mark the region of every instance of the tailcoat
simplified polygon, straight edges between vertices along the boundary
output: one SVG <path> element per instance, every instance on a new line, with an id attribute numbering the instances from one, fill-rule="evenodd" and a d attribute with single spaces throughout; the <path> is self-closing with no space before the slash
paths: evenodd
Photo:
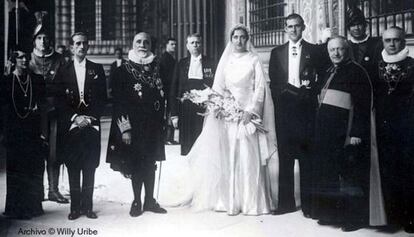
<path id="1" fill-rule="evenodd" d="M 179 116 L 179 125 L 178 125 L 180 132 L 179 138 L 181 146 L 181 155 L 187 155 L 195 141 L 201 132 L 203 124 L 203 117 L 197 113 L 203 113 L 205 109 L 187 100 L 182 103 L 178 99 L 182 97 L 183 93 L 195 89 L 204 89 L 206 85 L 211 87 L 213 83 L 216 65 L 215 65 L 214 61 L 203 55 L 201 61 L 202 65 L 203 75 L 203 80 L 188 78 L 188 72 L 189 70 L 191 57 L 187 57 L 180 60 L 176 66 L 170 89 L 171 116 Z"/>

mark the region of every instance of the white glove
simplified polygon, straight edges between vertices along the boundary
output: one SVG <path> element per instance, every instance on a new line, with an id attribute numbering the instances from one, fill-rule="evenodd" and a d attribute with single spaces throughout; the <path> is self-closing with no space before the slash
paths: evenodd
<path id="1" fill-rule="evenodd" d="M 237 135 L 237 138 L 241 139 L 247 136 L 254 134 L 254 133 L 256 130 L 256 128 L 254 124 L 250 122 L 245 125 L 242 123 L 239 124 Z"/>
<path id="2" fill-rule="evenodd" d="M 251 122 L 250 122 L 246 124 L 245 127 L 246 133 L 247 135 L 251 135 L 255 133 L 256 129 L 256 126 Z"/>

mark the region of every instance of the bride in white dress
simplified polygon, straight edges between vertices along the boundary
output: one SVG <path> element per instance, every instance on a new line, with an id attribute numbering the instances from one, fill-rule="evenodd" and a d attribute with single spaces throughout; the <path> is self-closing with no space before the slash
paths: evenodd
<path id="1" fill-rule="evenodd" d="M 188 156 L 190 163 L 190 177 L 192 185 L 191 206 L 192 210 L 208 210 L 223 211 L 231 215 L 236 215 L 240 213 L 247 215 L 258 215 L 267 214 L 274 210 L 277 200 L 272 200 L 272 196 L 277 197 L 277 177 L 269 179 L 269 173 L 278 174 L 278 157 L 274 121 L 274 110 L 267 78 L 257 55 L 251 50 L 247 28 L 243 26 L 236 26 L 231 30 L 230 41 L 223 53 L 217 68 L 213 86 L 214 90 L 222 94 L 226 88 L 230 91 L 244 112 L 240 122 L 232 122 L 216 118 L 212 113 L 206 117 L 203 129 Z M 267 133 L 259 132 L 251 122 L 252 119 L 261 119 Z M 269 162 L 272 164 L 270 169 Z"/>

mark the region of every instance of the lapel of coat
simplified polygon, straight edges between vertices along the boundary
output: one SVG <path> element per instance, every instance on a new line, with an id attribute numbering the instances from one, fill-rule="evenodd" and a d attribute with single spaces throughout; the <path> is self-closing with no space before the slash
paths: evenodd
<path id="1" fill-rule="evenodd" d="M 95 72 L 94 72 L 90 61 L 86 59 L 85 70 L 85 77 L 84 94 L 85 96 L 89 88 L 94 76 L 95 76 Z M 85 97 L 86 99 L 86 96 Z"/>
<path id="2" fill-rule="evenodd" d="M 303 69 L 304 71 L 306 64 L 307 66 L 307 61 L 310 60 L 309 47 L 308 43 L 304 40 L 302 40 L 302 46 L 301 55 L 299 69 L 300 77 L 303 73 Z"/>
<path id="3" fill-rule="evenodd" d="M 86 63 L 85 68 L 86 66 L 85 74 L 86 72 L 85 79 L 84 94 L 86 95 L 91 87 L 93 85 L 94 81 L 98 79 L 98 72 L 91 61 L 87 60 Z M 86 96 L 85 97 L 86 99 Z"/>
<path id="4" fill-rule="evenodd" d="M 184 79 L 188 79 L 188 73 L 190 64 L 191 56 L 190 56 L 186 58 L 184 58 L 184 62 L 183 64 L 184 68 L 182 69 L 184 69 L 183 73 L 185 74 L 181 77 Z"/>
<path id="5" fill-rule="evenodd" d="M 66 77 L 72 81 L 69 81 L 69 85 L 73 91 L 76 96 L 74 97 L 79 98 L 79 95 L 78 84 L 75 69 L 74 65 L 74 61 L 73 60 L 70 64 L 70 66 L 68 68 L 68 77 Z"/>
<path id="6" fill-rule="evenodd" d="M 279 63 L 280 61 L 281 67 L 285 73 L 286 76 L 284 77 L 287 83 L 288 80 L 289 70 L 289 50 L 289 42 L 288 42 L 283 45 L 282 46 L 280 53 L 281 53 Z"/>
<path id="7" fill-rule="evenodd" d="M 203 79 L 206 79 L 206 68 L 208 68 L 209 67 L 208 62 L 206 59 L 207 58 L 203 55 L 202 54 L 201 61 L 202 69 Z"/>

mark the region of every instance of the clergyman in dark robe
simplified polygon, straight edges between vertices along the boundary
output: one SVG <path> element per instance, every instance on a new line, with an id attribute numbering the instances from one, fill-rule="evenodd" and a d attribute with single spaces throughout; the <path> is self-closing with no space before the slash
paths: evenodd
<path id="1" fill-rule="evenodd" d="M 374 81 L 375 93 L 375 104 L 377 124 L 377 136 L 382 185 L 383 189 L 388 223 L 404 227 L 405 231 L 409 233 L 414 233 L 414 185 L 414 75 L 414 59 L 408 56 L 409 52 L 405 42 L 405 33 L 400 27 L 391 27 L 384 32 L 382 37 L 384 46 L 382 53 L 382 58 L 378 65 L 378 74 Z"/>
<path id="2" fill-rule="evenodd" d="M 322 225 L 340 225 L 343 231 L 354 231 L 371 223 L 370 210 L 373 198 L 369 192 L 373 189 L 369 182 L 374 182 L 370 175 L 371 163 L 378 162 L 378 158 L 374 158 L 376 153 L 371 150 L 372 144 L 375 140 L 372 135 L 372 86 L 367 73 L 361 66 L 350 59 L 350 47 L 348 41 L 344 38 L 339 36 L 331 38 L 328 42 L 328 50 L 332 63 L 323 80 L 324 85 L 319 96 L 319 106 L 316 119 L 316 133 L 313 172 L 314 186 L 312 207 L 313 217 L 319 220 L 318 223 Z"/>

